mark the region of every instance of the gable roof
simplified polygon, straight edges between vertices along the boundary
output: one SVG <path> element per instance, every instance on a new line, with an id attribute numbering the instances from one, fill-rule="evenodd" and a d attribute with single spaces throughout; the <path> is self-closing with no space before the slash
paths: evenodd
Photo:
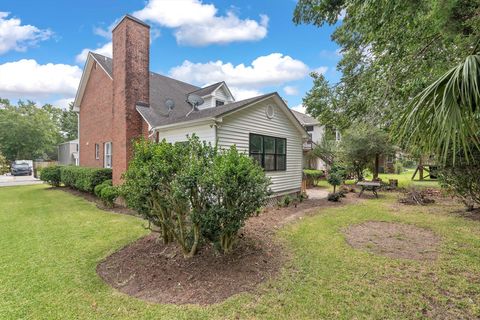
<path id="1" fill-rule="evenodd" d="M 192 111 L 192 107 L 187 101 L 187 96 L 192 93 L 203 96 L 213 93 L 214 91 L 223 86 L 228 89 L 224 81 L 219 82 L 203 88 L 197 86 L 155 73 L 150 72 L 150 90 L 149 105 L 136 104 L 136 109 L 141 115 L 151 128 L 172 125 L 180 123 L 205 119 L 211 119 L 223 116 L 268 98 L 273 97 L 288 111 L 292 120 L 302 133 L 305 133 L 302 125 L 285 104 L 279 95 L 275 92 L 262 95 L 239 101 L 232 102 L 221 106 L 201 109 Z M 83 94 L 85 83 L 92 65 L 92 59 L 97 62 L 110 78 L 113 79 L 113 66 L 112 59 L 99 54 L 90 52 L 86 62 L 85 69 L 75 101 L 75 105 L 77 108 Z M 174 101 L 174 108 L 170 112 L 165 104 L 166 99 L 170 99 Z"/>
<path id="2" fill-rule="evenodd" d="M 213 84 L 212 84 L 203 88 L 190 92 L 191 94 L 195 94 L 202 97 L 212 94 L 215 90 L 221 86 L 223 82 L 218 82 Z"/>
<path id="3" fill-rule="evenodd" d="M 318 120 L 310 116 L 295 110 L 291 110 L 293 114 L 297 119 L 303 126 L 310 125 L 318 125 L 320 124 Z"/>

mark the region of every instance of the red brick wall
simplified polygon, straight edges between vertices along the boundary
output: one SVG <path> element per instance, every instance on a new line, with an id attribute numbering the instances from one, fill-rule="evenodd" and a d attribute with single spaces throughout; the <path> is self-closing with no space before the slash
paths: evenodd
<path id="1" fill-rule="evenodd" d="M 103 167 L 104 154 L 103 143 L 112 141 L 113 109 L 113 93 L 112 88 L 113 84 L 112 80 L 99 65 L 94 65 L 86 86 L 83 99 L 80 108 L 79 137 L 80 157 L 79 162 L 80 166 L 93 167 Z M 95 159 L 95 144 L 98 143 L 100 148 L 100 159 Z"/>
<path id="2" fill-rule="evenodd" d="M 140 136 L 144 135 L 144 121 L 140 115 L 136 110 L 136 103 L 139 102 L 149 103 L 149 28 L 127 17 L 123 19 L 113 31 L 113 119 L 114 124 L 113 129 L 113 143 L 112 147 L 113 153 L 112 159 L 113 163 L 113 183 L 117 184 L 121 183 L 121 175 L 127 168 L 128 162 L 132 155 L 132 140 Z"/>

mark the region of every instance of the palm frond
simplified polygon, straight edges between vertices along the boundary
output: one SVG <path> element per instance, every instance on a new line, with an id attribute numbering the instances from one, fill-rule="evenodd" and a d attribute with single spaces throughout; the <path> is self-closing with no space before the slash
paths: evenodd
<path id="1" fill-rule="evenodd" d="M 424 153 L 435 153 L 443 163 L 450 162 L 455 162 L 455 154 L 461 150 L 467 159 L 471 158 L 472 148 L 480 149 L 479 139 L 480 127 L 480 55 L 472 55 L 467 57 L 465 61 L 450 70 L 426 88 L 407 105 L 405 111 L 399 120 L 396 130 L 396 138 L 405 145 L 416 151 Z M 449 155 L 454 155 L 450 160 Z"/>

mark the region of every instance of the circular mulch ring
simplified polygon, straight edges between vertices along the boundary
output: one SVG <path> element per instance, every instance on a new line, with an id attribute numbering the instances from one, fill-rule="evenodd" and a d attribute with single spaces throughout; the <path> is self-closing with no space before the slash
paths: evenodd
<path id="1" fill-rule="evenodd" d="M 351 226 L 345 230 L 346 240 L 352 247 L 365 250 L 373 253 L 395 258 L 418 260 L 436 260 L 438 253 L 438 249 L 440 242 L 440 238 L 431 231 L 411 225 L 398 223 L 375 221 L 371 221 Z"/>
<path id="2" fill-rule="evenodd" d="M 280 245 L 269 243 L 253 243 L 247 239 L 241 239 L 233 253 L 226 255 L 219 254 L 210 246 L 203 246 L 194 258 L 184 259 L 180 249 L 173 244 L 165 245 L 157 239 L 157 234 L 150 234 L 115 253 L 107 258 L 97 266 L 97 272 L 101 278 L 119 291 L 146 301 L 159 303 L 192 304 L 206 305 L 220 302 L 235 294 L 242 292 L 254 291 L 258 284 L 276 275 L 281 268 L 286 258 Z"/>

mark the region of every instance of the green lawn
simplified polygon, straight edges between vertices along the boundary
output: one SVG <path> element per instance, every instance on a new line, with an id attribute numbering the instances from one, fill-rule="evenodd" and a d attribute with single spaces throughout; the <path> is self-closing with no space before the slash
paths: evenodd
<path id="1" fill-rule="evenodd" d="M 44 186 L 0 188 L 0 319 L 202 319 L 211 318 L 312 319 L 351 318 L 378 319 L 423 318 L 430 308 L 450 318 L 480 318 L 480 223 L 445 213 L 459 208 L 450 206 L 393 208 L 396 196 L 391 193 L 378 200 L 368 200 L 354 205 L 325 209 L 315 216 L 306 218 L 281 230 L 279 234 L 293 251 L 294 257 L 280 278 L 263 285 L 259 295 L 244 294 L 233 297 L 221 304 L 208 307 L 163 305 L 146 303 L 115 291 L 102 282 L 95 272 L 97 263 L 112 252 L 145 234 L 142 221 L 136 218 L 101 211 L 90 203 L 58 190 L 53 191 Z M 398 221 L 429 228 L 442 237 L 441 254 L 437 262 L 423 262 L 391 259 L 352 249 L 345 241 L 341 229 L 349 225 L 369 220 Z"/>
<path id="2" fill-rule="evenodd" d="M 412 178 L 414 171 L 414 169 L 409 169 L 404 172 L 400 174 L 379 174 L 379 178 L 388 183 L 388 179 L 397 179 L 399 183 L 399 187 L 403 188 L 412 186 L 421 188 L 432 187 L 439 187 L 437 180 L 424 179 L 426 180 L 420 181 L 418 179 L 418 173 L 415 180 L 410 179 Z M 323 180 L 318 183 L 318 187 L 328 188 L 333 190 L 326 180 Z M 354 182 L 353 180 L 349 180 L 345 182 L 348 184 L 353 184 Z M 372 179 L 372 175 L 368 175 L 364 178 L 368 179 Z"/>

